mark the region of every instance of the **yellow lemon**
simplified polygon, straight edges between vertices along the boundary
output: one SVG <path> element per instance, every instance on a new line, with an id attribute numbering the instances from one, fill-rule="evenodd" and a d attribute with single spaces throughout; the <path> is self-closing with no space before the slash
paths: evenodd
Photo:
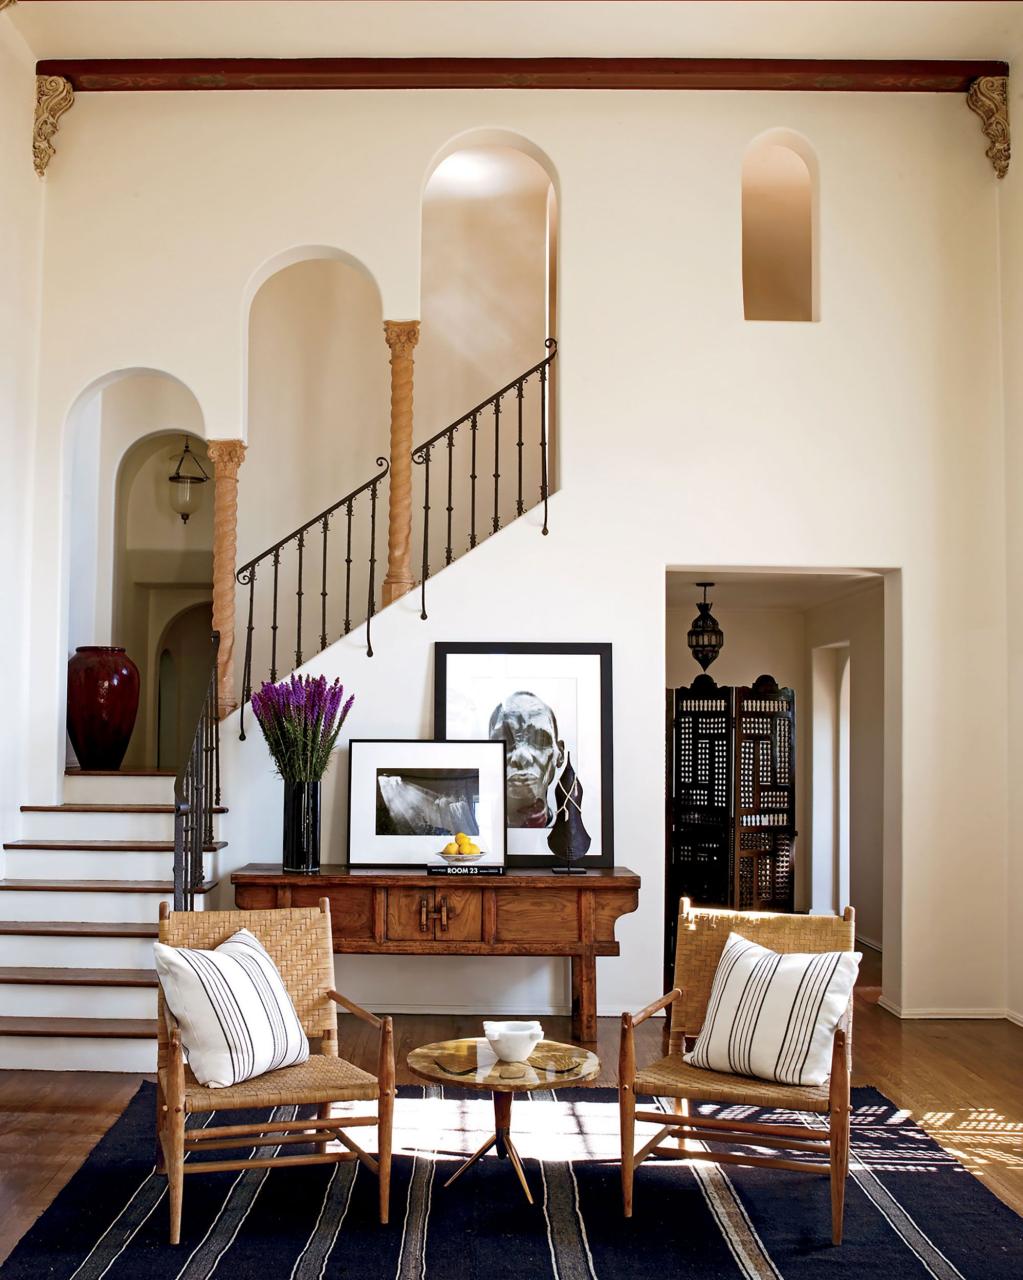
<path id="1" fill-rule="evenodd" d="M 449 855 L 459 854 L 459 846 L 455 843 L 449 843 L 444 847 L 443 853 Z"/>
<path id="2" fill-rule="evenodd" d="M 464 848 L 463 852 L 473 855 L 480 854 L 480 849 L 478 845 L 474 843 L 470 843 Z"/>
<path id="3" fill-rule="evenodd" d="M 455 843 L 462 844 L 467 842 L 471 839 L 465 832 L 460 832 L 455 834 Z"/>

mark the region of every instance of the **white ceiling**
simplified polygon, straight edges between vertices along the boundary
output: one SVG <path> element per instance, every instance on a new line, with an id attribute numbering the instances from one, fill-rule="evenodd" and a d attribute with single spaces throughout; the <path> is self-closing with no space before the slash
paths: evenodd
<path id="1" fill-rule="evenodd" d="M 647 0 L 243 0 L 20 0 L 7 13 L 37 58 L 403 56 L 651 56 L 817 58 L 1010 58 L 1023 41 L 1023 3 L 980 0 Z"/>
<path id="2" fill-rule="evenodd" d="M 712 581 L 716 584 L 707 594 L 716 609 L 772 609 L 786 611 L 802 611 L 862 590 L 875 583 L 879 589 L 882 581 L 880 575 L 866 571 L 820 572 L 775 571 L 769 572 L 686 569 L 667 571 L 667 608 L 679 608 L 696 613 L 696 602 L 703 597 L 695 582 Z"/>

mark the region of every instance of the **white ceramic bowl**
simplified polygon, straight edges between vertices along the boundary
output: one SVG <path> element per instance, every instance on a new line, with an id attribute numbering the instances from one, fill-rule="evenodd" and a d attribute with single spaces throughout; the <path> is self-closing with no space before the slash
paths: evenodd
<path id="1" fill-rule="evenodd" d="M 524 1062 L 543 1037 L 543 1029 L 538 1021 L 485 1021 L 483 1025 L 485 1036 L 497 1058 L 505 1062 Z"/>

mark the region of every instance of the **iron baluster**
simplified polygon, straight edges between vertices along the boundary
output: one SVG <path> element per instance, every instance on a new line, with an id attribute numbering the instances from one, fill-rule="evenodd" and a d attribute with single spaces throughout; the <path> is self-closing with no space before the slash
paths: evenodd
<path id="1" fill-rule="evenodd" d="M 242 699 L 239 714 L 239 739 L 245 741 L 244 720 L 245 706 L 251 696 L 252 686 L 252 654 L 254 623 L 254 594 L 256 574 L 256 566 L 254 565 L 244 572 L 248 577 L 239 576 L 239 580 L 243 585 L 247 581 L 249 589 L 246 634 L 246 644 L 243 671 Z"/>
<path id="2" fill-rule="evenodd" d="M 305 531 L 299 533 L 297 540 L 298 559 L 297 588 L 296 592 L 297 604 L 297 614 L 295 664 L 296 669 L 302 665 L 302 631 L 303 567 L 305 536 Z"/>
<path id="3" fill-rule="evenodd" d="M 321 624 L 320 647 L 321 652 L 326 648 L 328 643 L 326 631 L 327 597 L 327 551 L 329 516 L 324 516 L 322 526 L 321 600 Z"/>
<path id="4" fill-rule="evenodd" d="M 353 503 L 350 499 L 346 505 L 346 523 L 347 529 L 346 540 L 345 606 L 343 635 L 347 636 L 351 629 L 351 612 L 350 608 L 351 588 L 352 540 Z"/>
<path id="5" fill-rule="evenodd" d="M 273 551 L 273 585 L 271 639 L 271 658 L 269 679 L 272 684 L 277 678 L 277 642 L 278 624 L 277 620 L 278 604 L 278 595 L 280 556 L 280 547 Z"/>
<path id="6" fill-rule="evenodd" d="M 499 503 L 500 463 L 500 426 L 501 398 L 500 394 L 494 398 L 494 470 L 493 474 L 494 486 L 494 505 L 492 523 L 492 530 L 495 534 L 501 527 Z"/>
<path id="7" fill-rule="evenodd" d="M 377 458 L 377 465 L 386 469 L 372 481 L 370 487 L 370 551 L 368 585 L 367 620 L 367 657 L 373 657 L 371 638 L 371 622 L 375 612 L 376 523 L 378 489 L 379 483 L 389 466 L 384 458 Z"/>
<path id="8" fill-rule="evenodd" d="M 471 483 L 470 500 L 470 527 L 469 546 L 471 550 L 477 545 L 476 528 L 476 482 L 477 478 L 476 469 L 477 436 L 478 426 L 478 412 L 473 412 L 471 416 L 470 430 L 471 436 L 471 460 L 470 479 Z"/>
<path id="9" fill-rule="evenodd" d="M 547 419 L 547 369 L 545 365 L 539 370 L 540 390 L 540 411 L 541 433 L 540 445 L 541 455 L 541 498 L 544 510 L 544 515 L 542 532 L 545 537 L 548 533 L 548 475 L 546 423 Z"/>
<path id="10" fill-rule="evenodd" d="M 424 467 L 423 531 L 421 590 L 421 620 L 427 620 L 426 603 L 426 585 L 429 575 L 429 531 L 430 491 L 430 466 L 432 446 L 428 444 L 413 454 L 413 460 Z"/>
<path id="11" fill-rule="evenodd" d="M 174 790 L 174 826 L 173 893 L 175 910 L 192 910 L 195 893 L 202 886 L 204 849 L 213 841 L 213 811 L 220 801 L 219 766 L 219 731 L 217 693 L 217 659 L 219 648 L 219 633 L 211 634 L 211 652 L 206 684 L 188 751 L 175 777 Z"/>
<path id="12" fill-rule="evenodd" d="M 523 404 L 526 379 L 522 379 L 516 386 L 517 410 L 517 438 L 516 442 L 517 458 L 517 487 L 516 516 L 524 515 L 523 487 Z"/>
<path id="13" fill-rule="evenodd" d="M 446 510 L 447 516 L 445 558 L 445 565 L 450 565 L 453 560 L 452 533 L 453 499 L 453 455 L 454 435 L 458 428 L 454 427 L 447 432 L 447 505 Z"/>

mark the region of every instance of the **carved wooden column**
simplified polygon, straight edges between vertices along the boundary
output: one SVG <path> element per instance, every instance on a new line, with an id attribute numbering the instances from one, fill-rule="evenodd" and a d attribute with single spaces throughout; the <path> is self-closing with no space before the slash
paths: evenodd
<path id="1" fill-rule="evenodd" d="M 415 584 L 411 566 L 411 514 L 414 349 L 418 341 L 420 321 L 384 321 L 385 337 L 390 350 L 391 382 L 391 410 L 388 544 L 388 567 L 382 590 L 383 604 L 388 605 L 409 591 Z"/>
<path id="2" fill-rule="evenodd" d="M 214 469 L 213 607 L 213 628 L 220 633 L 218 668 L 218 699 L 220 717 L 225 717 L 238 706 L 234 677 L 235 611 L 235 574 L 237 543 L 237 476 L 247 448 L 241 440 L 210 440 L 207 444 L 207 452 Z"/>

